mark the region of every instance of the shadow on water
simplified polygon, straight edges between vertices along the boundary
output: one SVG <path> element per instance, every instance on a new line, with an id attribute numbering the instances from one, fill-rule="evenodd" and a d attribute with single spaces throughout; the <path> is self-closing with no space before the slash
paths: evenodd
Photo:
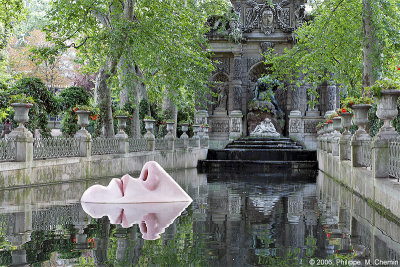
<path id="1" fill-rule="evenodd" d="M 308 266 L 312 263 L 329 266 L 340 260 L 358 260 L 364 264 L 366 260 L 399 260 L 400 226 L 378 214 L 364 201 L 319 172 L 317 179 L 314 175 L 296 174 L 292 172 L 269 174 L 264 173 L 228 172 L 199 174 L 196 169 L 174 171 L 170 174 L 194 200 L 165 230 L 157 240 L 142 240 L 143 229 L 136 225 L 126 228 L 111 223 L 108 217 L 93 219 L 84 212 L 79 202 L 80 196 L 93 183 L 108 184 L 109 178 L 90 181 L 4 191 L 0 192 L 1 207 L 0 212 L 0 265 L 13 265 L 54 266 L 66 265 L 83 266 L 146 266 L 150 265 L 171 266 Z"/>

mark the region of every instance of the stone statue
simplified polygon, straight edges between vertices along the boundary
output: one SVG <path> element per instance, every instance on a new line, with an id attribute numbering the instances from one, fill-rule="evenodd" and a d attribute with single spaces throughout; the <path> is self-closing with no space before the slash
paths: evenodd
<path id="1" fill-rule="evenodd" d="M 269 118 L 266 118 L 265 120 L 260 123 L 262 124 L 257 125 L 255 129 L 250 133 L 250 136 L 265 137 L 279 137 L 280 135 L 276 130 L 274 126 Z"/>
<path id="2" fill-rule="evenodd" d="M 276 100 L 274 96 L 274 92 L 273 91 L 277 86 L 280 83 L 276 80 L 271 81 L 265 77 L 269 77 L 268 75 L 257 80 L 254 90 L 254 96 L 255 96 L 253 100 L 264 101 L 268 101 L 272 103 L 280 115 L 281 114 L 283 113 Z"/>
<path id="3" fill-rule="evenodd" d="M 225 84 L 219 84 L 217 88 L 216 87 L 216 92 L 217 96 L 216 97 L 216 109 L 219 110 L 226 110 L 227 98 L 227 96 L 225 88 Z"/>

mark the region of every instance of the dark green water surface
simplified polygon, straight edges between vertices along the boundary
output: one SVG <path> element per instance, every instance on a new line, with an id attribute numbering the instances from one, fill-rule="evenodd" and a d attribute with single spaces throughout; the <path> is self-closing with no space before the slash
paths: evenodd
<path id="1" fill-rule="evenodd" d="M 0 191 L 0 265 L 33 266 L 239 266 L 366 266 L 384 262 L 389 266 L 397 266 L 400 259 L 400 228 L 397 223 L 379 214 L 363 200 L 321 173 L 316 177 L 299 176 L 293 177 L 288 174 L 252 174 L 240 173 L 198 174 L 196 169 L 174 171 L 170 174 L 194 200 L 164 231 L 157 240 L 144 240 L 138 224 L 128 228 L 110 223 L 108 217 L 93 219 L 84 212 L 79 201 L 83 192 L 94 183 L 107 184 L 111 179 L 103 179 L 13 190 Z"/>

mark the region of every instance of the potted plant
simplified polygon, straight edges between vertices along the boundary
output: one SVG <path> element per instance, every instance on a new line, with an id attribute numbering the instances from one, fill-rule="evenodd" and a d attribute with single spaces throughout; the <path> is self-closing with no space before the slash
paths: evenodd
<path id="1" fill-rule="evenodd" d="M 208 133 L 210 128 L 208 124 L 202 124 L 201 127 L 202 128 L 204 133 L 207 134 Z"/>
<path id="2" fill-rule="evenodd" d="M 87 125 L 88 127 L 89 123 L 89 115 L 91 120 L 97 120 L 99 116 L 99 112 L 98 108 L 90 106 L 84 105 L 79 105 L 75 106 L 73 110 L 74 110 L 75 114 L 77 114 L 78 118 L 78 124 L 81 128 L 81 130 L 84 130 Z"/>
<path id="3" fill-rule="evenodd" d="M 23 126 L 23 123 L 29 121 L 29 117 L 28 113 L 30 108 L 33 106 L 34 102 L 33 98 L 25 95 L 26 94 L 19 94 L 15 95 L 11 95 L 10 98 L 10 103 L 14 110 L 15 111 L 14 120 L 19 123 L 19 126 Z"/>
<path id="4" fill-rule="evenodd" d="M 337 114 L 342 118 L 341 121 L 342 127 L 346 130 L 343 132 L 343 136 L 344 135 L 350 134 L 349 133 L 348 129 L 351 127 L 351 120 L 353 116 L 353 112 L 352 109 L 344 107 L 341 107 L 343 108 L 337 110 Z"/>
<path id="5" fill-rule="evenodd" d="M 368 112 L 374 102 L 371 97 L 363 96 L 358 98 L 354 97 L 347 97 L 343 102 L 343 107 L 352 109 L 354 113 L 354 122 L 358 127 L 358 129 L 355 134 L 357 136 L 364 135 L 368 135 L 368 134 L 365 129 L 365 128 L 368 123 Z"/>
<path id="6" fill-rule="evenodd" d="M 375 82 L 375 84 L 371 88 L 377 103 L 377 109 L 376 114 L 378 118 L 384 121 L 384 123 L 379 132 L 377 136 L 381 138 L 385 136 L 388 138 L 394 138 L 397 134 L 396 130 L 390 124 L 391 120 L 392 120 L 398 115 L 397 104 L 397 100 L 400 95 L 400 85 L 396 82 L 388 79 L 384 79 Z"/>

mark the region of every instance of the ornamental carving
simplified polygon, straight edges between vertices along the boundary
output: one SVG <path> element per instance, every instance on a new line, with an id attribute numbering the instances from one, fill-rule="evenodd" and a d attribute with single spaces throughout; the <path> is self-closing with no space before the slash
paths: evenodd
<path id="1" fill-rule="evenodd" d="M 274 48 L 275 44 L 276 43 L 270 42 L 263 42 L 260 44 L 262 51 L 263 55 L 264 54 L 269 51 L 269 50 Z"/>
<path id="2" fill-rule="evenodd" d="M 234 80 L 240 80 L 241 78 L 241 73 L 242 59 L 239 57 L 235 57 L 234 60 Z"/>
<path id="3" fill-rule="evenodd" d="M 241 132 L 241 118 L 231 118 L 231 132 Z"/>
<path id="4" fill-rule="evenodd" d="M 234 110 L 239 110 L 241 109 L 242 95 L 242 87 L 240 86 L 234 86 L 233 88 L 233 92 Z"/>
<path id="5" fill-rule="evenodd" d="M 295 13 L 294 11 L 295 17 L 295 27 L 298 28 L 302 27 L 305 21 L 305 6 L 298 3 L 296 3 L 295 8 Z"/>
<path id="6" fill-rule="evenodd" d="M 299 119 L 290 119 L 289 124 L 289 132 L 292 133 L 300 133 L 301 127 L 301 120 Z"/>
<path id="7" fill-rule="evenodd" d="M 327 93 L 327 101 L 326 105 L 327 111 L 335 110 L 336 108 L 336 86 L 334 85 L 329 85 L 326 87 Z"/>
<path id="8" fill-rule="evenodd" d="M 218 132 L 223 133 L 228 133 L 229 131 L 229 120 L 227 119 L 222 120 L 214 119 L 211 122 L 211 126 L 213 134 L 214 133 Z"/>
<path id="9" fill-rule="evenodd" d="M 316 133 L 316 127 L 320 120 L 305 120 L 304 123 L 304 132 L 307 133 Z"/>
<path id="10" fill-rule="evenodd" d="M 247 70 L 250 70 L 251 67 L 255 65 L 255 64 L 263 61 L 263 58 L 259 57 L 257 58 L 248 58 L 247 61 Z"/>
<path id="11" fill-rule="evenodd" d="M 213 64 L 215 68 L 215 72 L 218 73 L 224 73 L 229 74 L 230 72 L 230 58 L 224 58 L 220 57 L 222 58 L 214 58 L 213 60 Z"/>
<path id="12" fill-rule="evenodd" d="M 290 8 L 286 6 L 291 2 L 285 0 L 280 3 L 268 4 L 267 3 L 259 4 L 253 0 L 249 0 L 244 4 L 247 6 L 244 10 L 245 18 L 244 20 L 245 24 L 243 28 L 243 32 L 252 32 L 254 29 L 259 28 L 265 33 L 263 34 L 269 35 L 274 32 L 277 27 L 283 31 L 288 33 L 293 32 L 294 28 L 295 27 L 291 27 L 290 16 Z"/>

